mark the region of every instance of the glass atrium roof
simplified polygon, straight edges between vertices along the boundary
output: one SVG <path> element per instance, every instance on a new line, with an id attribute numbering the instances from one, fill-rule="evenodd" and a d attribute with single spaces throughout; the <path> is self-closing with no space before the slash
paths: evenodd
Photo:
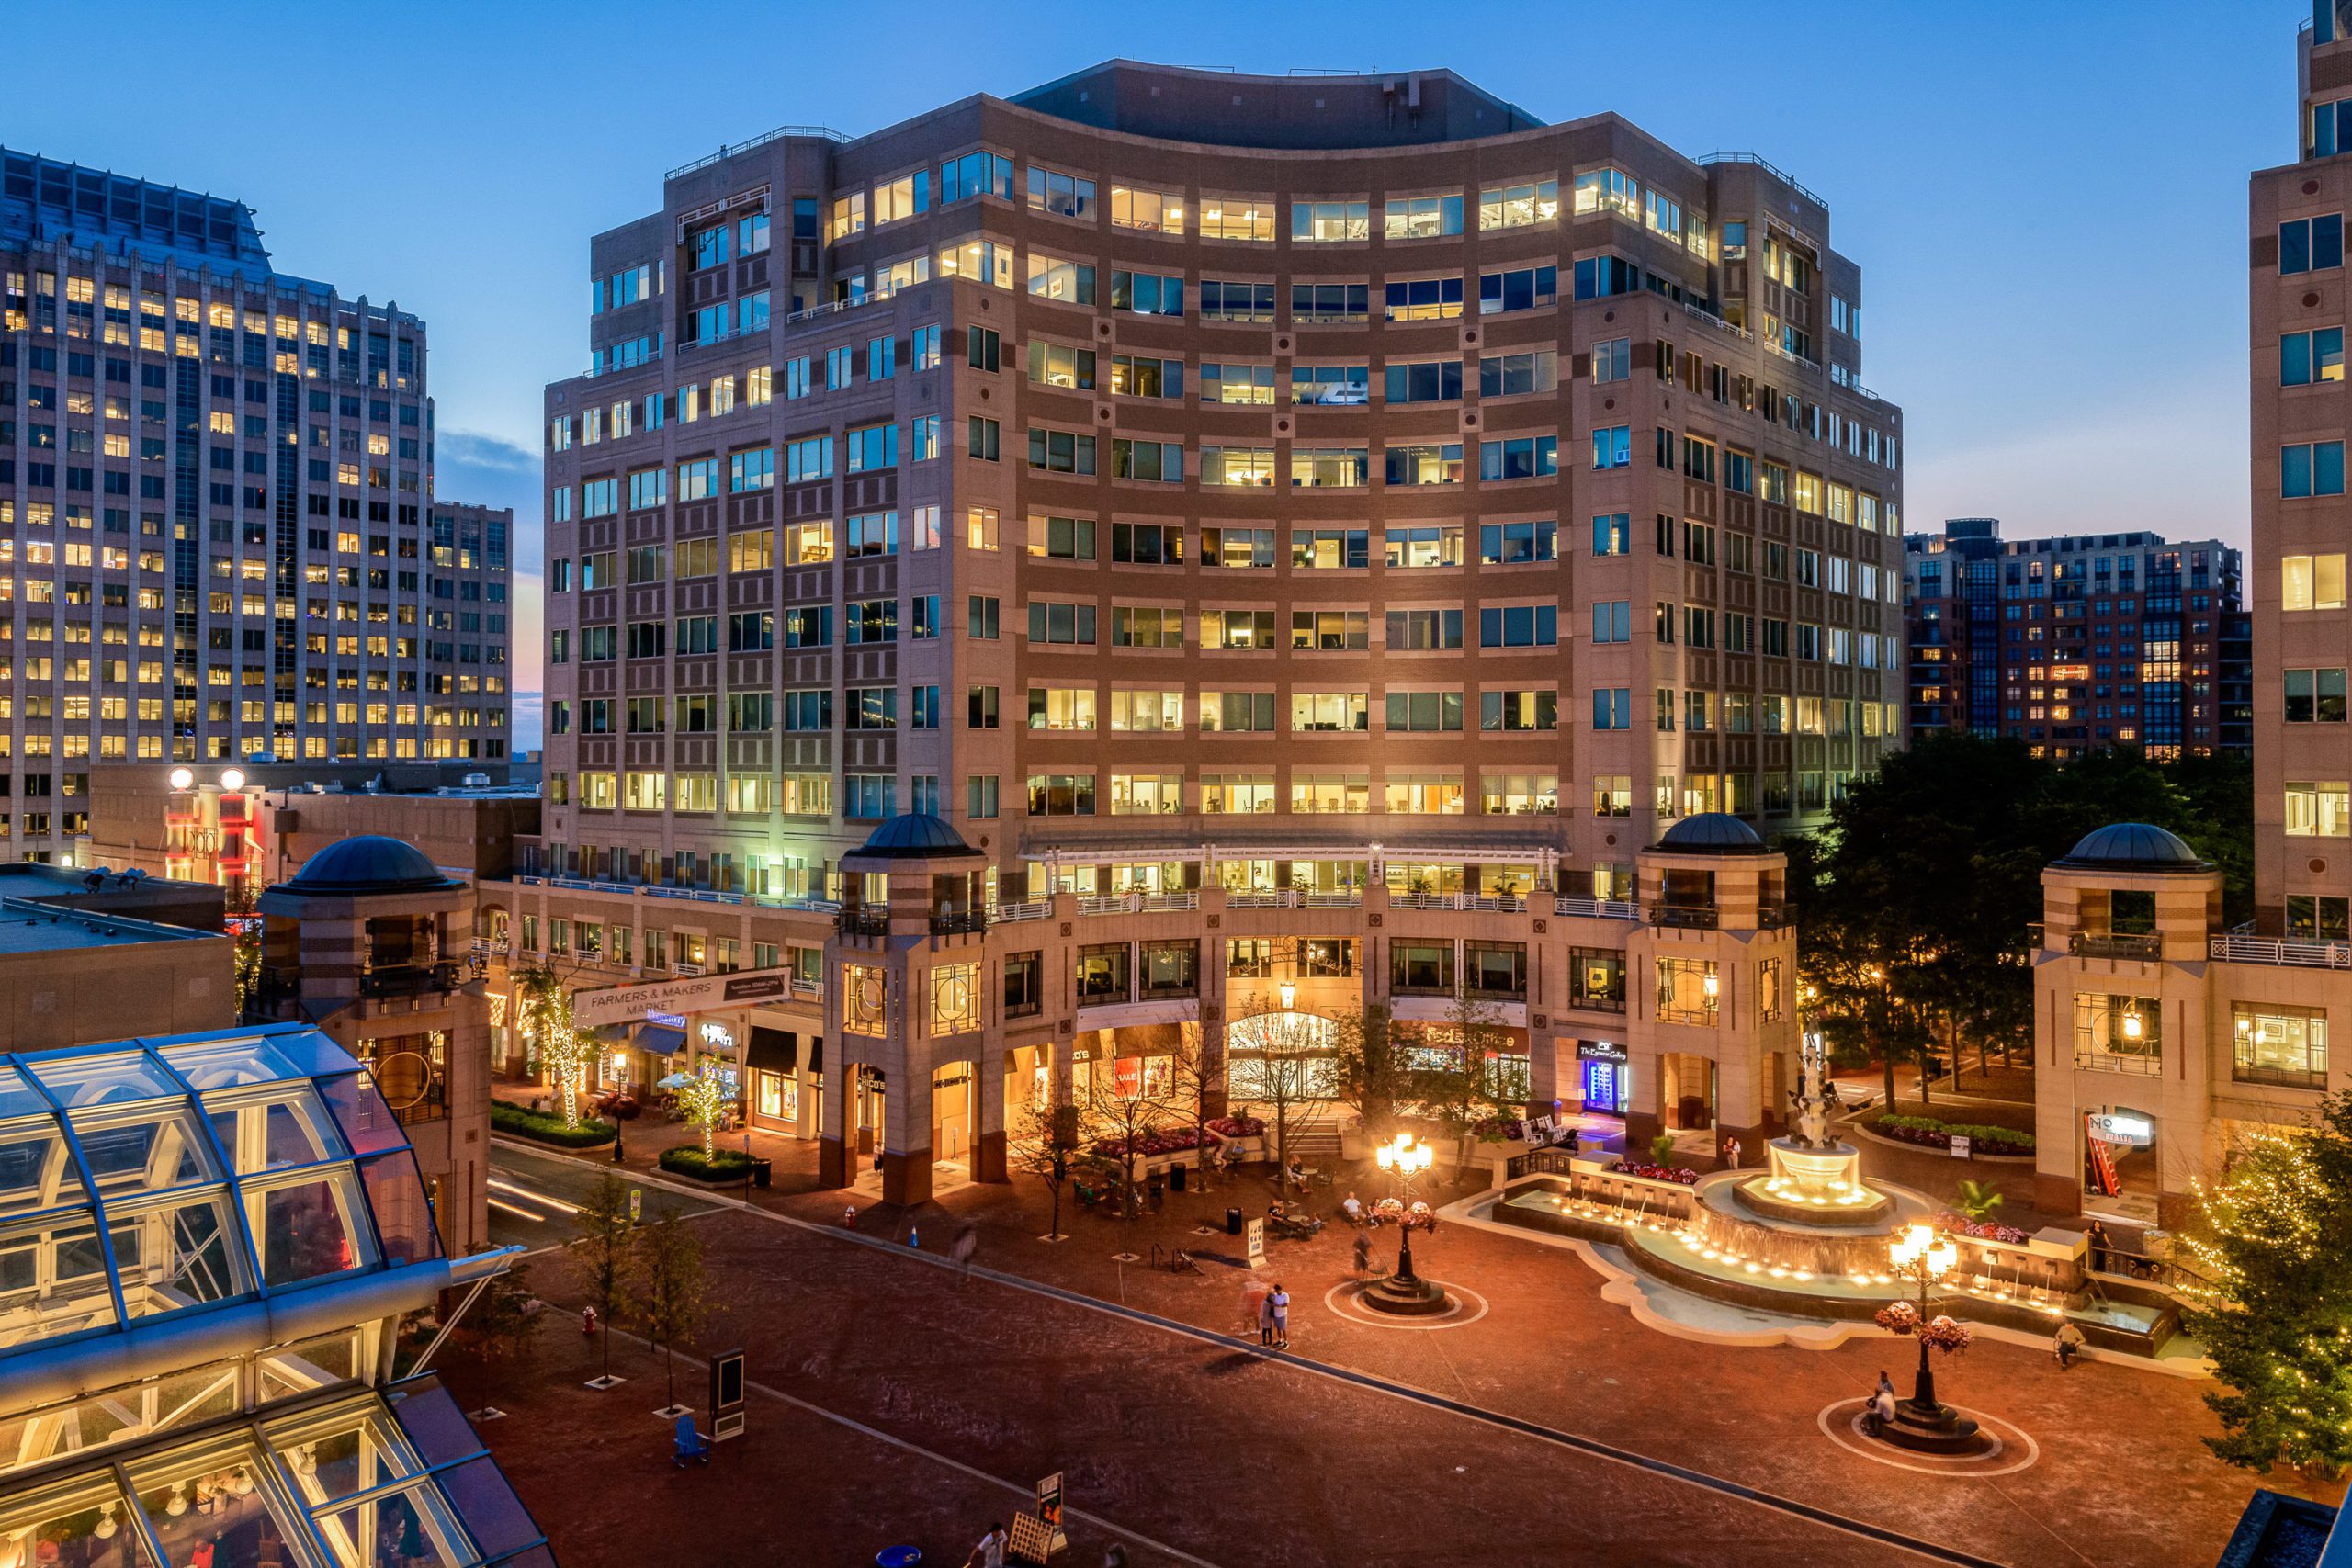
<path id="1" fill-rule="evenodd" d="M 10 1354 L 76 1336 L 130 1329 L 140 1321 L 282 1295 L 322 1282 L 430 1260 L 440 1255 L 431 1208 L 405 1135 L 364 1068 L 322 1032 L 293 1025 L 0 1055 L 0 1382 Z"/>
<path id="2" fill-rule="evenodd" d="M 463 1568 L 475 1564 L 555 1565 L 541 1533 L 436 1376 L 427 1375 L 389 1386 L 326 1395 L 286 1413 L 212 1424 L 197 1435 L 155 1442 L 0 1499 L 0 1568 L 158 1568 L 158 1564 L 275 1565 L 300 1568 Z"/>

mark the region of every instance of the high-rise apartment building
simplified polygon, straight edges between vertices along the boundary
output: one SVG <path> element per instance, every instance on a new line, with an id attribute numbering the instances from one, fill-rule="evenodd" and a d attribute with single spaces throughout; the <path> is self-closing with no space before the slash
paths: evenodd
<path id="1" fill-rule="evenodd" d="M 2003 541 L 1997 518 L 1948 519 L 1940 535 L 1916 531 L 1905 537 L 1904 574 L 1912 728 L 1952 728 L 2025 739 L 2041 753 L 2063 759 L 2120 744 L 2134 744 L 2159 758 L 2249 745 L 2245 725 L 2228 716 L 2248 677 L 2245 641 L 2230 634 L 2240 615 L 2241 552 L 2214 539 L 2175 544 L 2145 531 Z"/>
<path id="2" fill-rule="evenodd" d="M 1808 822 L 1900 737 L 1899 410 L 1860 387 L 1860 268 L 1833 250 L 1826 204 L 1760 160 L 1690 161 L 1612 114 L 1549 126 L 1449 73 L 1266 79 L 1115 62 L 1013 97 L 977 96 L 859 139 L 789 128 L 670 173 L 659 209 L 591 243 L 590 372 L 548 389 L 549 864 L 787 897 L 838 892 L 832 862 L 894 813 L 935 812 L 983 844 L 1001 896 L 1176 887 L 1212 874 L 1243 886 L 1408 885 L 1505 894 L 1549 885 L 1623 897 L 1636 848 L 1682 814 L 1724 810 L 1770 829 Z"/>
<path id="3" fill-rule="evenodd" d="M 0 570 L 11 595 L 0 611 L 1 853 L 65 855 L 86 826 L 87 772 L 102 760 L 406 759 L 503 761 L 508 747 L 511 513 L 435 502 L 424 325 L 414 317 L 276 270 L 246 206 L 0 148 Z"/>

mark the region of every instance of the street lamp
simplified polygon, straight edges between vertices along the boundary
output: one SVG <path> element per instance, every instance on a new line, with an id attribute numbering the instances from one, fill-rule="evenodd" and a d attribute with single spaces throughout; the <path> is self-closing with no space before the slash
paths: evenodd
<path id="1" fill-rule="evenodd" d="M 1943 1414 L 1936 1397 L 1929 1361 L 1928 1303 L 1930 1287 L 1950 1273 L 1959 1258 L 1956 1242 L 1925 1224 L 1912 1224 L 1890 1242 L 1890 1256 L 1897 1271 L 1910 1276 L 1917 1286 L 1918 1320 L 1915 1332 L 1919 1339 L 1919 1358 L 1914 1393 L 1910 1402 L 1921 1418 L 1931 1420 Z"/>
<path id="2" fill-rule="evenodd" d="M 1296 988 L 1294 981 L 1286 979 L 1280 982 L 1278 986 L 1278 995 L 1282 1009 L 1286 1012 L 1294 1010 Z"/>
<path id="3" fill-rule="evenodd" d="M 193 771 L 186 767 L 178 767 L 172 770 L 168 776 L 168 781 L 172 789 L 176 792 L 183 792 L 191 787 L 194 778 Z"/>
<path id="4" fill-rule="evenodd" d="M 1417 1140 L 1410 1133 L 1398 1133 L 1393 1141 L 1375 1147 L 1377 1166 L 1394 1179 L 1400 1205 L 1405 1211 L 1399 1219 L 1400 1243 L 1397 1266 L 1394 1277 L 1395 1284 L 1414 1289 L 1421 1284 L 1414 1270 L 1410 1245 L 1410 1195 L 1414 1181 L 1434 1163 L 1434 1148 Z"/>
<path id="5" fill-rule="evenodd" d="M 224 771 L 220 777 L 220 784 L 223 790 L 232 793 L 241 792 L 245 783 L 245 775 L 240 769 L 231 768 Z"/>

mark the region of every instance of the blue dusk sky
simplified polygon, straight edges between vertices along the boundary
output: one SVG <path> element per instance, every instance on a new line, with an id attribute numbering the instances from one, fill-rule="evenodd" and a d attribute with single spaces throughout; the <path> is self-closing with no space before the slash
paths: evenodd
<path id="1" fill-rule="evenodd" d="M 1134 7 L 1036 0 L 1001 9 L 913 3 L 856 10 L 794 5 L 424 4 L 366 7 L 313 4 L 115 5 L 99 26 L 74 6 L 28 7 L 15 17 L 0 143 L 249 202 L 280 268 L 418 313 L 429 325 L 441 496 L 514 506 L 519 520 L 517 687 L 538 686 L 539 412 L 543 384 L 585 365 L 587 236 L 656 208 L 664 170 L 790 121 L 864 133 L 978 91 L 1011 94 L 1113 55 L 1259 73 L 1446 67 L 1553 121 L 1613 109 L 1684 152 L 1755 152 L 1827 199 L 1834 243 L 1864 268 L 1864 382 L 1906 409 L 1906 525 L 1931 530 L 1944 516 L 1997 514 L 2011 536 L 2139 528 L 2244 543 L 2247 515 L 2246 175 L 2295 157 L 2294 0 L 1720 3 L 1392 4 L 1392 0 Z M 536 695 L 517 708 L 536 745 Z"/>

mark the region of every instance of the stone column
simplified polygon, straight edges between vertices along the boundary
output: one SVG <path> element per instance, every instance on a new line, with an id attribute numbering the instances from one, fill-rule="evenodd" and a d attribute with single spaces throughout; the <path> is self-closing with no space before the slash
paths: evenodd
<path id="1" fill-rule="evenodd" d="M 973 1179 L 980 1181 L 1004 1181 L 1007 1178 L 1007 1141 L 1005 1088 L 1005 1052 L 998 1036 L 985 1034 L 970 1066 L 974 1087 L 972 1143 L 970 1158 Z"/>
<path id="2" fill-rule="evenodd" d="M 884 1201 L 910 1205 L 926 1202 L 932 1195 L 933 1086 L 931 1066 L 908 1052 L 901 1071 L 887 1084 L 884 1122 L 880 1142 Z"/>
<path id="3" fill-rule="evenodd" d="M 820 1092 L 819 1137 L 819 1183 L 821 1188 L 837 1189 L 849 1186 L 853 1179 L 848 1154 L 847 1128 L 849 1110 L 856 1088 L 857 1064 L 837 1052 L 838 1058 L 830 1065 L 823 1090 Z"/>

